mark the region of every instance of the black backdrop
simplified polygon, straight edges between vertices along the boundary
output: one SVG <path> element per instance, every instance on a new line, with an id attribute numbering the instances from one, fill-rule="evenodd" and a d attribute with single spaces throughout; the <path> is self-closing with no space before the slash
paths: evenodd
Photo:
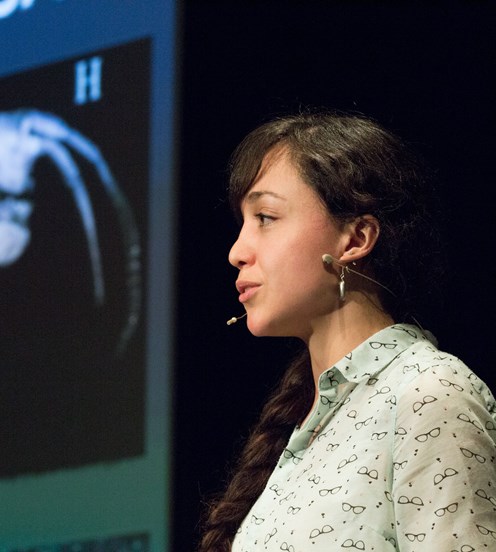
<path id="1" fill-rule="evenodd" d="M 182 100 L 180 129 L 178 279 L 176 406 L 174 445 L 174 552 L 194 549 L 201 500 L 221 487 L 228 461 L 234 457 L 263 400 L 291 356 L 294 344 L 282 340 L 252 338 L 243 322 L 229 328 L 224 321 L 243 312 L 234 289 L 235 270 L 229 267 L 226 256 L 238 230 L 225 203 L 226 165 L 232 149 L 249 130 L 269 117 L 310 105 L 357 111 L 372 116 L 415 145 L 439 172 L 441 200 L 446 214 L 443 228 L 450 271 L 443 283 L 447 299 L 444 308 L 424 315 L 423 324 L 437 335 L 441 347 L 463 358 L 495 390 L 493 316 L 495 305 L 494 217 L 495 95 L 496 11 L 491 2 L 440 3 L 402 2 L 257 2 L 186 1 L 183 7 Z"/>

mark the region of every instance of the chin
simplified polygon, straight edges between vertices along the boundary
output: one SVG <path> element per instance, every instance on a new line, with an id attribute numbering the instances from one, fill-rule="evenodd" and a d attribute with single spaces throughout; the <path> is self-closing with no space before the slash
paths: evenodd
<path id="1" fill-rule="evenodd" d="M 288 328 L 283 328 L 282 324 L 273 319 L 265 319 L 248 314 L 247 327 L 251 334 L 257 337 L 290 337 L 294 335 L 292 332 L 288 331 Z"/>
<path id="2" fill-rule="evenodd" d="M 257 337 L 269 336 L 273 335 L 270 330 L 271 323 L 263 319 L 259 316 L 253 315 L 248 314 L 247 321 L 247 327 L 251 334 Z"/>
<path id="3" fill-rule="evenodd" d="M 258 325 L 247 323 L 247 325 L 248 329 L 253 336 L 258 337 L 266 337 L 271 336 L 274 334 L 269 333 L 267 329 Z"/>

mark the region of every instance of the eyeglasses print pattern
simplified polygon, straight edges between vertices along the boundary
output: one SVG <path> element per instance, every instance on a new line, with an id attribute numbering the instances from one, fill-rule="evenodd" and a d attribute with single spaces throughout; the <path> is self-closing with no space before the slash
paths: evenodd
<path id="1" fill-rule="evenodd" d="M 496 550 L 496 421 L 492 396 L 484 384 L 457 359 L 439 351 L 413 326 L 396 325 L 381 332 L 342 360 L 350 378 L 358 383 L 346 397 L 337 396 L 319 402 L 329 416 L 311 416 L 305 428 L 312 436 L 304 442 L 300 430 L 291 438 L 267 486 L 238 532 L 231 552 L 281 551 L 296 552 L 339 550 L 375 550 L 388 551 L 428 549 L 468 552 L 481 549 Z M 327 379 L 327 389 L 339 390 L 332 372 Z M 467 470 L 472 475 L 470 486 L 464 480 Z M 453 535 L 452 527 L 457 527 L 457 537 Z"/>

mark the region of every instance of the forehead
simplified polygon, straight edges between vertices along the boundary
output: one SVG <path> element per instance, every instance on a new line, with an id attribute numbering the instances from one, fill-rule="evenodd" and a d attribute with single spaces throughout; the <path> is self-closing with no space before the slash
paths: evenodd
<path id="1" fill-rule="evenodd" d="M 261 199 L 265 199 L 276 202 L 300 202 L 314 206 L 318 203 L 321 204 L 320 199 L 314 190 L 302 178 L 297 167 L 285 150 L 278 150 L 265 156 L 260 169 L 252 185 L 248 190 L 242 201 L 242 207 L 256 202 Z"/>

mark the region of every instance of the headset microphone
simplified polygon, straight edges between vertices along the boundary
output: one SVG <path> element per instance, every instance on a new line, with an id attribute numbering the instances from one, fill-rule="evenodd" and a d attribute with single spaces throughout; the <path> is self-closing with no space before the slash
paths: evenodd
<path id="1" fill-rule="evenodd" d="M 322 256 L 322 260 L 325 264 L 330 265 L 334 263 L 338 264 L 339 266 L 343 266 L 333 257 L 329 254 L 325 254 L 323 255 Z"/>
<path id="2" fill-rule="evenodd" d="M 384 289 L 388 292 L 394 297 L 397 295 L 390 289 L 386 286 L 374 279 L 370 277 L 363 273 L 351 268 L 347 265 L 342 263 L 330 254 L 327 253 L 322 255 L 322 260 L 324 264 L 329 265 L 334 264 L 340 267 L 344 270 L 351 273 L 355 274 L 372 282 L 376 284 Z M 354 262 L 350 264 L 357 264 Z"/>
<path id="3" fill-rule="evenodd" d="M 231 325 L 235 323 L 239 320 L 247 316 L 247 313 L 246 313 L 239 317 L 233 317 L 227 321 L 227 325 Z"/>

